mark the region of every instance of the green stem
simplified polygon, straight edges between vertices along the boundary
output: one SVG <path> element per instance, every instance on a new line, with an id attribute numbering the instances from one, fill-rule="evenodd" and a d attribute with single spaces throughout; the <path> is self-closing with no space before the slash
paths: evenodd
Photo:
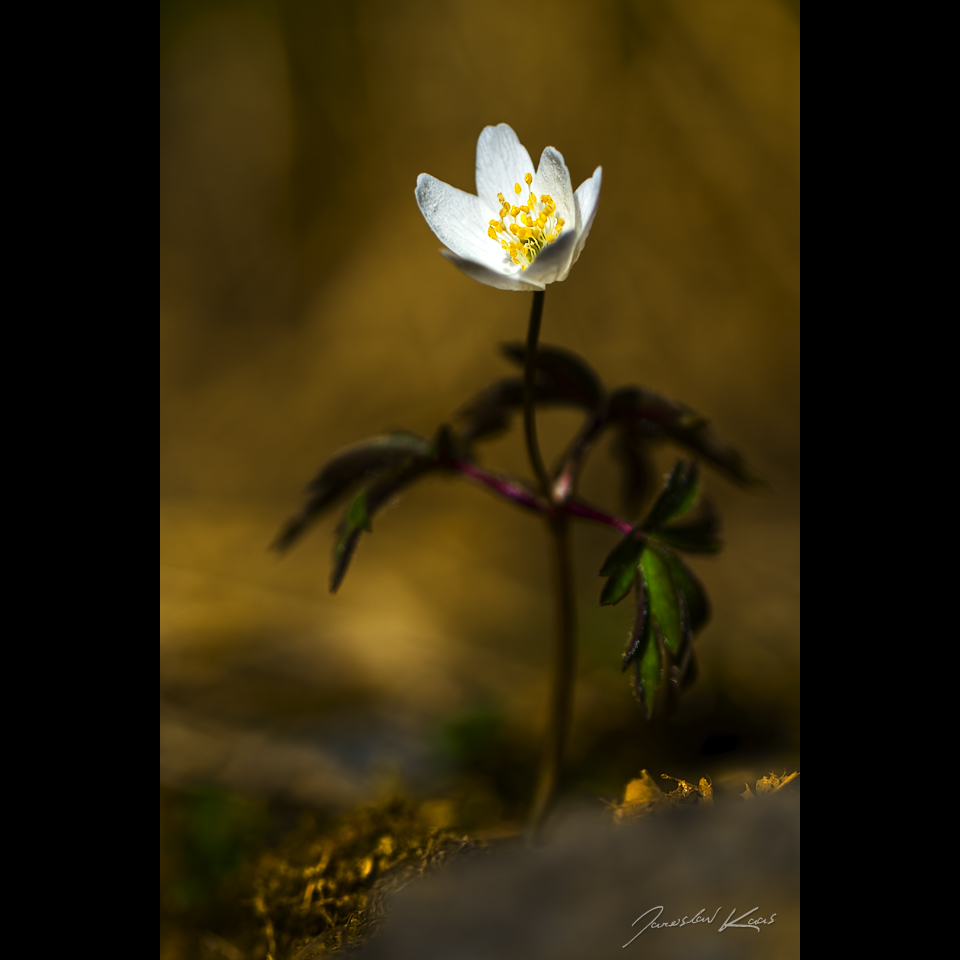
<path id="1" fill-rule="evenodd" d="M 573 572 L 570 548 L 569 523 L 566 515 L 555 510 L 553 489 L 540 452 L 536 432 L 534 393 L 537 348 L 544 304 L 544 292 L 534 292 L 527 339 L 524 376 L 524 425 L 527 450 L 531 465 L 545 498 L 551 509 L 548 519 L 555 561 L 555 596 L 556 602 L 554 659 L 545 747 L 533 800 L 527 824 L 528 841 L 535 840 L 554 800 L 561 781 L 564 751 L 571 720 L 575 673 L 576 644 Z"/>
<path id="2" fill-rule="evenodd" d="M 533 302 L 529 323 L 525 357 L 523 407 L 524 417 L 524 430 L 528 455 L 534 474 L 540 485 L 542 494 L 549 502 L 553 502 L 550 480 L 543 462 L 538 443 L 536 429 L 534 397 L 534 385 L 536 369 L 536 355 L 543 310 L 545 291 L 535 291 L 533 297 Z"/>
<path id="3" fill-rule="evenodd" d="M 550 524 L 555 556 L 555 581 L 556 615 L 553 673 L 551 687 L 546 741 L 533 802 L 528 818 L 526 831 L 528 842 L 536 839 L 558 791 L 563 771 L 563 758 L 571 721 L 576 664 L 576 623 L 573 576 L 568 517 L 561 516 L 551 519 Z"/>

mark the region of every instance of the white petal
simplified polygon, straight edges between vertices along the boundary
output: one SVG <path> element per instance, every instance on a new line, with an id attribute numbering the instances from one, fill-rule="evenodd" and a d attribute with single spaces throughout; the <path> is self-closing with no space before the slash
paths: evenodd
<path id="1" fill-rule="evenodd" d="M 489 204 L 496 206 L 498 192 L 502 192 L 506 198 L 515 201 L 514 186 L 518 182 L 526 192 L 526 186 L 523 179 L 525 174 L 535 172 L 528 151 L 523 147 L 512 128 L 505 124 L 485 127 L 478 138 L 476 161 L 476 181 L 478 197 Z"/>
<path id="2" fill-rule="evenodd" d="M 575 211 L 573 190 L 569 172 L 561 154 L 554 147 L 547 147 L 542 154 L 533 185 L 533 191 L 538 197 L 548 193 L 556 203 L 558 215 L 566 221 L 566 225 L 571 228 L 575 228 Z"/>
<path id="3" fill-rule="evenodd" d="M 577 231 L 578 236 L 577 243 L 571 262 L 571 266 L 578 258 L 582 250 L 598 208 L 602 172 L 602 168 L 598 167 L 592 176 L 578 187 L 575 196 Z"/>
<path id="4" fill-rule="evenodd" d="M 519 280 L 519 272 L 515 275 L 510 275 L 491 269 L 477 262 L 459 257 L 447 250 L 440 250 L 442 254 L 463 272 L 472 278 L 480 282 L 502 290 L 528 292 L 543 289 L 543 284 L 538 282 L 526 283 Z M 530 272 L 531 268 L 525 274 Z"/>
<path id="5" fill-rule="evenodd" d="M 576 245 L 576 233 L 574 229 L 569 230 L 565 228 L 563 233 L 552 243 L 546 245 L 544 249 L 539 253 L 533 263 L 523 274 L 525 280 L 537 284 L 548 284 L 555 281 L 565 279 L 571 265 L 571 257 Z"/>
<path id="6" fill-rule="evenodd" d="M 426 174 L 419 174 L 415 194 L 420 209 L 428 224 L 441 242 L 458 256 L 483 264 L 493 270 L 504 271 L 506 259 L 500 246 L 487 235 L 488 221 L 494 217 L 478 197 L 457 189 Z"/>

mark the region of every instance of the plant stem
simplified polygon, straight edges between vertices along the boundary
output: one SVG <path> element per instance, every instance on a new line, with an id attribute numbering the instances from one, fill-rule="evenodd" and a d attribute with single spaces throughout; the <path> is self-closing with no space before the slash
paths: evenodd
<path id="1" fill-rule="evenodd" d="M 537 439 L 534 398 L 534 385 L 536 369 L 536 355 L 543 310 L 545 291 L 536 291 L 533 295 L 533 303 L 530 316 L 525 356 L 523 407 L 524 415 L 524 431 L 528 455 L 534 474 L 540 485 L 542 494 L 549 502 L 553 501 L 550 480 L 543 462 Z"/>
<path id="2" fill-rule="evenodd" d="M 624 534 L 630 533 L 634 528 L 634 524 L 627 520 L 597 508 L 577 497 L 572 497 L 563 505 L 566 514 L 592 520 L 613 528 Z"/>
<path id="3" fill-rule="evenodd" d="M 551 506 L 524 484 L 506 477 L 499 476 L 484 469 L 471 461 L 464 459 L 454 459 L 449 464 L 464 476 L 480 484 L 517 505 L 544 514 L 550 514 Z"/>
<path id="4" fill-rule="evenodd" d="M 562 773 L 563 757 L 572 710 L 576 652 L 574 591 L 568 517 L 555 509 L 552 485 L 541 456 L 536 433 L 534 394 L 537 349 L 545 294 L 540 291 L 534 293 L 527 338 L 524 375 L 524 426 L 528 457 L 550 511 L 548 518 L 555 560 L 555 587 L 556 609 L 554 660 L 545 748 L 527 826 L 527 837 L 530 842 L 536 839 L 558 789 Z"/>
<path id="5" fill-rule="evenodd" d="M 526 828 L 527 842 L 533 842 L 537 837 L 558 790 L 562 774 L 564 752 L 572 713 L 576 657 L 576 622 L 573 575 L 568 517 L 560 515 L 549 520 L 555 555 L 555 584 L 556 614 L 554 660 L 545 751 L 542 758 L 536 789 Z"/>

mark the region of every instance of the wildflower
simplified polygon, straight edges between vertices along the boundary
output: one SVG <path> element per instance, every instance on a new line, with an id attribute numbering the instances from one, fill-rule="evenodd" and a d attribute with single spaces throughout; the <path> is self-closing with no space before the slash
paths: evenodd
<path id="1" fill-rule="evenodd" d="M 601 167 L 574 192 L 564 158 L 554 147 L 546 147 L 535 171 L 528 153 L 509 125 L 486 126 L 478 139 L 476 163 L 477 195 L 469 194 L 423 173 L 417 179 L 416 200 L 430 228 L 448 249 L 440 252 L 471 278 L 500 289 L 519 291 L 543 290 L 546 284 L 564 280 L 581 252 L 596 213 L 601 182 Z"/>

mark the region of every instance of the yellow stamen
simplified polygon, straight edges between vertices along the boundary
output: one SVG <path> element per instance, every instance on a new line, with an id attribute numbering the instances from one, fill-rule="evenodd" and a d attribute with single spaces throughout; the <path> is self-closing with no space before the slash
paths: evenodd
<path id="1" fill-rule="evenodd" d="M 564 220 L 556 216 L 556 203 L 550 195 L 542 194 L 539 198 L 532 192 L 528 192 L 526 204 L 517 205 L 505 200 L 503 193 L 496 194 L 501 206 L 498 220 L 489 220 L 488 236 L 499 243 L 503 252 L 516 265 L 524 269 L 535 260 L 546 244 L 554 242 L 563 229 Z M 529 172 L 523 177 L 528 188 L 532 185 L 533 175 Z M 514 186 L 514 192 L 518 199 L 524 189 L 517 182 Z M 506 218 L 511 218 L 513 222 L 508 223 Z"/>

